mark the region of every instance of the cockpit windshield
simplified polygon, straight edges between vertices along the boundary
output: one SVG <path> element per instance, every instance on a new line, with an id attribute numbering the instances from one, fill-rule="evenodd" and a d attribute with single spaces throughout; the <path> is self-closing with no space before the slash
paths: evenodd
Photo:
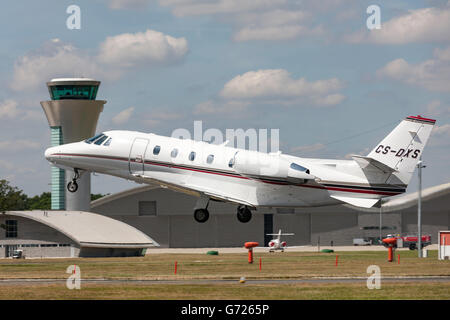
<path id="1" fill-rule="evenodd" d="M 102 136 L 96 140 L 95 140 L 94 144 L 97 145 L 101 145 L 108 137 L 105 135 Z"/>
<path id="2" fill-rule="evenodd" d="M 105 136 L 103 135 L 105 134 L 102 133 L 98 134 L 90 138 L 85 140 L 86 143 L 90 144 L 94 142 L 96 140 L 102 136 Z"/>
<path id="3" fill-rule="evenodd" d="M 91 144 L 100 145 L 105 141 L 104 146 L 109 146 L 111 142 L 111 138 L 102 133 L 100 133 L 90 138 L 85 140 L 85 143 Z"/>

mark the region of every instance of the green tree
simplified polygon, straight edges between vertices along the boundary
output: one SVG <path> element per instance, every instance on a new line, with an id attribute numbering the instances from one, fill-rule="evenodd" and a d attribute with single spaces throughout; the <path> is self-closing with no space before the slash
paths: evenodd
<path id="1" fill-rule="evenodd" d="M 17 210 L 25 210 L 27 203 L 27 196 L 21 190 L 16 187 L 11 186 L 7 180 L 2 179 L 0 182 L 0 211 Z"/>
<path id="2" fill-rule="evenodd" d="M 51 193 L 49 192 L 43 192 L 40 196 L 37 195 L 31 198 L 28 198 L 27 201 L 26 206 L 26 210 L 50 210 L 51 208 Z"/>
<path id="3" fill-rule="evenodd" d="M 104 194 L 91 194 L 91 201 L 97 200 L 98 199 L 106 195 Z"/>

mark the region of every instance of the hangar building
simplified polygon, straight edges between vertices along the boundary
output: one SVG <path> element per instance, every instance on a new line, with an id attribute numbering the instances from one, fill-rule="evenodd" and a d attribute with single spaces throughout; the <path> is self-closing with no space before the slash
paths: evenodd
<path id="1" fill-rule="evenodd" d="M 117 220 L 100 215 L 87 212 L 73 211 L 7 211 L 0 214 L 0 225 L 4 232 L 0 232 L 0 258 L 11 257 L 16 250 L 22 250 L 24 256 L 28 258 L 37 257 L 89 257 L 136 256 L 145 254 L 145 249 L 159 245 L 146 235 L 134 228 Z"/>
<path id="2" fill-rule="evenodd" d="M 347 205 L 290 209 L 263 208 L 253 212 L 253 217 L 249 223 L 241 223 L 236 219 L 236 205 L 214 202 L 209 204 L 210 218 L 206 223 L 197 223 L 193 217 L 193 209 L 196 201 L 195 197 L 173 191 L 169 189 L 148 185 L 103 197 L 91 203 L 92 211 L 124 222 L 135 227 L 153 238 L 163 247 L 241 247 L 245 241 L 256 241 L 267 245 L 271 238 L 265 234 L 279 231 L 296 233 L 287 239 L 289 245 L 324 245 L 353 245 L 353 238 L 367 238 L 375 240 L 380 236 L 380 208 L 363 209 Z M 400 234 L 417 233 L 417 192 L 392 198 L 383 203 L 381 210 L 381 235 Z M 437 243 L 437 231 L 450 229 L 450 183 L 422 190 L 422 232 L 431 234 L 433 243 Z"/>

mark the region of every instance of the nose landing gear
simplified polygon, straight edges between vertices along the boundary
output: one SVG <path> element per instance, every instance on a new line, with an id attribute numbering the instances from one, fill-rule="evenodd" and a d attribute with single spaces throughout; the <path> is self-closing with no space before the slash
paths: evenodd
<path id="1" fill-rule="evenodd" d="M 81 174 L 80 174 L 78 169 L 74 169 L 74 176 L 72 180 L 67 185 L 67 190 L 72 193 L 76 192 L 78 189 L 78 185 L 76 181 L 80 178 Z"/>

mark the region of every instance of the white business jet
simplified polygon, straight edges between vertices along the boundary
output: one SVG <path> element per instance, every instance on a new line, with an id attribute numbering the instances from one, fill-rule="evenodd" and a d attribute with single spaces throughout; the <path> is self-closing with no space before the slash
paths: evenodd
<path id="1" fill-rule="evenodd" d="M 275 234 L 266 234 L 268 235 L 277 236 L 277 237 L 273 239 L 268 243 L 269 247 L 269 252 L 273 252 L 277 250 L 284 252 L 284 249 L 287 248 L 287 242 L 285 241 L 281 241 L 281 236 L 287 236 L 294 235 L 294 233 L 283 233 L 282 234 L 281 229 L 279 229 L 279 232 Z"/>
<path id="2" fill-rule="evenodd" d="M 75 171 L 73 179 L 67 186 L 69 191 L 77 192 L 77 179 L 85 172 L 94 172 L 111 175 L 141 183 L 156 184 L 199 197 L 193 210 L 197 222 L 206 222 L 209 216 L 208 205 L 210 201 L 230 202 L 237 204 L 237 216 L 239 221 L 248 222 L 252 215 L 251 211 L 261 207 L 308 207 L 333 205 L 342 203 L 367 208 L 377 205 L 381 198 L 398 195 L 405 192 L 436 120 L 424 118 L 420 116 L 408 116 L 366 156 L 354 155 L 351 160 L 338 160 L 303 158 L 279 153 L 264 153 L 228 147 L 226 144 L 216 145 L 200 141 L 181 139 L 131 131 L 107 131 L 84 141 L 48 148 L 45 152 L 46 159 L 58 167 Z"/>

